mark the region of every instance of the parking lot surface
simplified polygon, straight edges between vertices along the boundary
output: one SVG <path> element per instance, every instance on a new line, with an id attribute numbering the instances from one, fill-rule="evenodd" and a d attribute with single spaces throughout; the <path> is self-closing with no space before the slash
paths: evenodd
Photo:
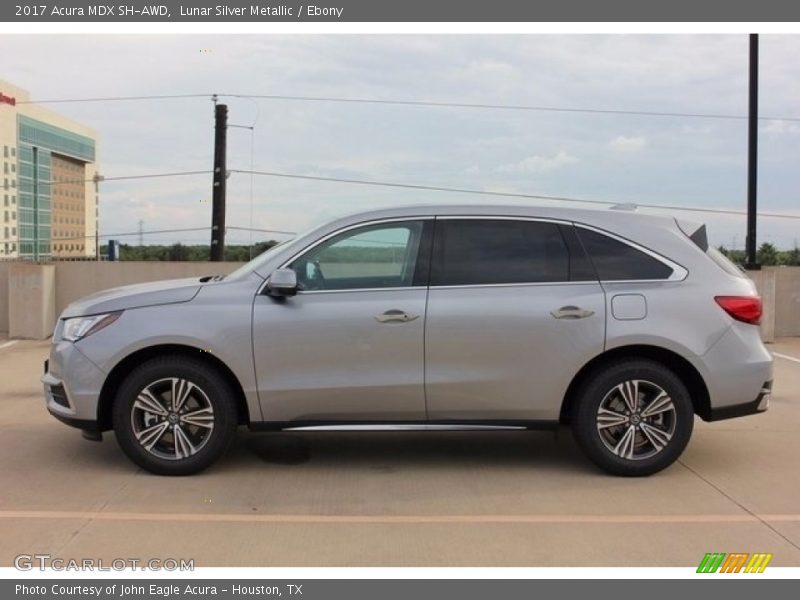
<path id="1" fill-rule="evenodd" d="M 10 567 L 18 554 L 43 553 L 66 559 L 163 558 L 195 559 L 195 566 L 696 566 L 706 552 L 773 552 L 772 566 L 800 566 L 800 339 L 784 339 L 768 347 L 776 356 L 775 386 L 770 411 L 761 415 L 710 424 L 697 420 L 693 439 L 680 461 L 662 473 L 643 479 L 623 479 L 602 474 L 581 456 L 567 429 L 553 432 L 329 432 L 252 433 L 243 428 L 230 454 L 205 473 L 187 478 L 158 477 L 138 469 L 123 456 L 110 432 L 100 444 L 83 440 L 78 431 L 61 425 L 45 412 L 39 380 L 49 343 L 0 340 L 0 565 Z"/>

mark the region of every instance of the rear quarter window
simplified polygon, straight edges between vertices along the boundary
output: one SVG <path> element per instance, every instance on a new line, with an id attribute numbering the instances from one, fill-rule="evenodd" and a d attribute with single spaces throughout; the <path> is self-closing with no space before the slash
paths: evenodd
<path id="1" fill-rule="evenodd" d="M 659 260 L 625 243 L 604 234 L 576 226 L 576 231 L 590 259 L 594 265 L 600 280 L 608 281 L 629 280 L 666 280 L 674 273 L 672 268 Z"/>

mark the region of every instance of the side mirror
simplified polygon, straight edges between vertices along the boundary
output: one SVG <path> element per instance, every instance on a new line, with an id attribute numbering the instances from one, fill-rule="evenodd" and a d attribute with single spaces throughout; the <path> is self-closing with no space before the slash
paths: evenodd
<path id="1" fill-rule="evenodd" d="M 287 268 L 282 268 L 274 271 L 270 276 L 267 285 L 267 290 L 271 296 L 279 297 L 294 296 L 298 290 L 297 276 L 294 270 Z"/>

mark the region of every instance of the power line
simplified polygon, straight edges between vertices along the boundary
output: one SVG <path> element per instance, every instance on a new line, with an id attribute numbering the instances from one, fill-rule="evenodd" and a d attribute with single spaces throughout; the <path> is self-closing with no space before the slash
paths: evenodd
<path id="1" fill-rule="evenodd" d="M 596 200 L 562 196 L 496 191 L 405 183 L 304 175 L 267 171 L 256 171 L 233 169 L 229 172 L 282 178 L 385 187 L 478 195 L 567 202 L 573 202 L 607 206 L 619 204 L 619 201 Z M 746 215 L 746 211 L 680 206 L 636 203 L 637 207 L 657 209 L 715 214 Z M 758 216 L 773 218 L 783 218 L 800 220 L 800 215 L 777 213 L 766 213 L 760 212 Z"/>
<path id="2" fill-rule="evenodd" d="M 176 172 L 156 173 L 135 175 L 119 176 L 100 176 L 96 178 L 86 179 L 63 180 L 63 181 L 54 180 L 43 182 L 37 182 L 41 185 L 46 185 L 53 186 L 67 184 L 92 183 L 102 183 L 112 181 L 134 180 L 155 178 L 176 177 L 182 176 L 205 175 L 212 173 L 212 170 L 199 170 L 195 171 L 186 171 Z M 20 180 L 15 187 L 9 184 L 3 184 L 4 190 L 9 190 L 13 187 L 19 188 Z"/>
<path id="3" fill-rule="evenodd" d="M 95 102 L 124 101 L 158 100 L 169 99 L 204 98 L 210 98 L 213 94 L 173 94 L 169 95 L 155 95 L 133 96 L 116 96 L 98 97 L 78 98 L 56 99 L 34 100 L 21 101 L 17 100 L 16 104 L 43 104 L 66 103 Z"/>
<path id="4" fill-rule="evenodd" d="M 211 228 L 209 227 L 200 227 L 196 228 L 184 228 L 144 231 L 122 232 L 118 233 L 100 234 L 97 237 L 109 238 L 144 235 L 157 234 L 177 233 L 205 231 Z M 50 241 L 54 242 L 78 240 L 96 237 L 95 234 L 90 236 L 58 237 L 52 237 Z"/>
<path id="5" fill-rule="evenodd" d="M 739 120 L 748 120 L 748 115 L 654 111 L 611 109 L 603 109 L 547 106 L 541 105 L 507 105 L 499 104 L 432 101 L 356 98 L 304 96 L 272 95 L 219 94 L 225 97 L 320 102 L 412 106 L 427 107 L 485 109 L 574 113 L 644 116 L 659 117 L 676 117 Z M 763 116 L 758 120 L 800 122 L 800 117 L 785 117 Z"/>
<path id="6" fill-rule="evenodd" d="M 441 108 L 455 108 L 570 113 L 641 116 L 650 117 L 694 118 L 728 120 L 747 120 L 748 116 L 742 115 L 711 113 L 698 113 L 674 111 L 656 111 L 549 106 L 545 105 L 530 105 L 452 102 L 439 101 L 322 96 L 288 95 L 206 93 L 208 94 L 185 94 L 74 98 L 19 101 L 16 104 L 39 104 L 122 101 L 142 101 L 172 99 L 227 97 L 232 98 L 284 101 L 318 102 L 426 107 Z M 800 122 L 800 117 L 760 116 L 759 121 L 775 121 Z"/>
<path id="7" fill-rule="evenodd" d="M 258 232 L 278 234 L 287 235 L 296 235 L 298 232 L 291 231 L 287 231 L 266 229 L 250 227 L 227 226 L 226 228 L 230 230 L 236 230 Z"/>
<path id="8" fill-rule="evenodd" d="M 67 237 L 53 237 L 49 241 L 56 242 L 82 240 L 96 237 L 103 238 L 109 238 L 151 235 L 207 231 L 212 228 L 208 225 L 207 227 L 185 228 L 166 229 L 145 231 L 140 230 L 127 232 L 109 233 L 105 234 Z M 233 226 L 230 226 L 226 229 L 245 231 L 253 231 L 261 233 L 269 233 L 285 235 L 295 235 L 297 232 Z"/>
<path id="9" fill-rule="evenodd" d="M 305 175 L 270 171 L 231 169 L 227 172 L 292 179 L 373 186 L 477 195 L 580 203 L 606 206 L 618 204 L 618 201 L 599 200 L 564 196 L 509 192 L 405 183 Z M 721 209 L 642 203 L 636 203 L 638 207 L 646 208 L 710 214 L 746 215 L 745 211 Z M 136 175 L 103 177 L 99 182 L 131 180 L 179 176 L 204 175 L 211 174 L 212 170 L 200 170 Z M 800 215 L 780 213 L 758 212 L 759 217 L 800 220 Z M 295 232 L 239 227 L 226 227 L 230 229 L 248 230 L 270 233 L 293 235 Z M 95 178 L 80 180 L 57 182 L 48 182 L 52 185 L 63 183 L 95 182 Z M 138 235 L 137 231 L 118 235 Z M 4 188 L 10 190 L 10 185 Z"/>

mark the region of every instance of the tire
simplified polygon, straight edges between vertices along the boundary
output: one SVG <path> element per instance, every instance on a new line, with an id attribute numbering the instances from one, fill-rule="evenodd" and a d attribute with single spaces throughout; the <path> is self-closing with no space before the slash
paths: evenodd
<path id="1" fill-rule="evenodd" d="M 124 453 L 137 465 L 152 473 L 162 475 L 190 475 L 204 470 L 221 457 L 233 441 L 238 424 L 237 413 L 233 390 L 221 375 L 203 362 L 184 356 L 165 356 L 152 359 L 135 368 L 124 380 L 119 388 L 113 405 L 112 420 L 116 438 Z M 174 409 L 173 398 L 178 398 L 178 410 Z"/>
<path id="2" fill-rule="evenodd" d="M 677 375 L 660 363 L 643 359 L 625 359 L 605 365 L 593 372 L 578 392 L 572 425 L 575 438 L 585 455 L 599 467 L 612 474 L 623 476 L 646 476 L 662 470 L 677 460 L 687 445 L 693 429 L 694 413 L 692 402 L 686 387 Z"/>

